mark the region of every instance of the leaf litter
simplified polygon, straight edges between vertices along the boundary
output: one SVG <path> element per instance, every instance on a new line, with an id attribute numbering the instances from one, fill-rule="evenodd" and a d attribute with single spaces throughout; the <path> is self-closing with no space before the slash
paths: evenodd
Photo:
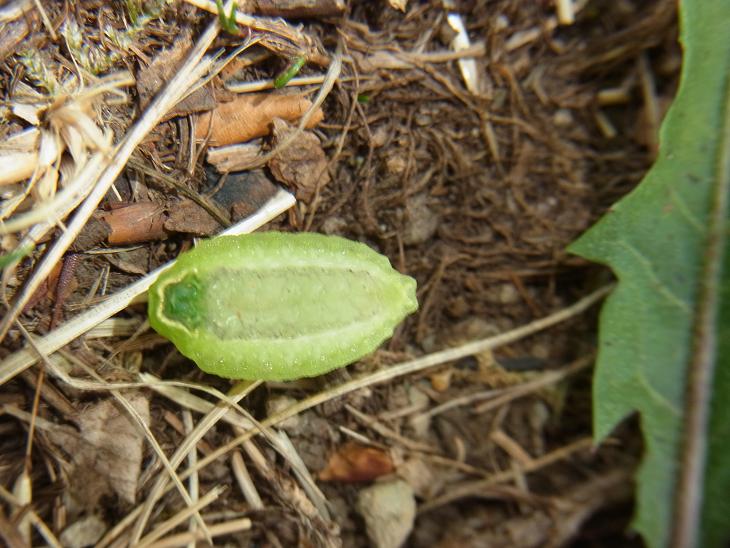
<path id="1" fill-rule="evenodd" d="M 567 245 L 642 177 L 653 158 L 651 132 L 661 105 L 674 94 L 678 67 L 674 2 L 576 3 L 573 25 L 557 26 L 567 16 L 546 3 L 504 1 L 443 8 L 441 2 L 404 3 L 405 13 L 382 3 L 354 2 L 346 15 L 297 12 L 302 24 L 237 11 L 242 36 L 215 33 L 213 52 L 224 50 L 185 86 L 214 97 L 216 108 L 237 97 L 215 72 L 236 47 L 247 44 L 236 76 L 244 83 L 272 82 L 300 53 L 308 60 L 298 76 L 268 98 L 307 95 L 315 109 L 318 83 L 290 91 L 299 77 L 321 76 L 336 48 L 345 56 L 339 78 L 320 107 L 325 117 L 287 147 L 319 142 L 302 164 L 328 174 L 319 181 L 299 172 L 300 155 L 240 180 L 266 188 L 277 180 L 299 193 L 299 202 L 267 227 L 333 233 L 363 241 L 389 256 L 397 268 L 418 278 L 421 309 L 382 349 L 348 369 L 317 379 L 252 388 L 233 410 L 226 382 L 202 375 L 159 338 L 144 343 L 145 325 L 126 337 L 67 337 L 79 313 L 106 299 L 110 311 L 92 321 L 99 324 L 128 300 L 109 298 L 175 256 L 191 242 L 171 228 L 165 238 L 141 222 L 122 242 L 150 242 L 131 266 L 106 261 L 106 236 L 87 240 L 71 292 L 56 309 L 61 325 L 49 332 L 55 293 L 30 308 L 8 309 L 1 349 L 0 482 L 4 514 L 21 537 L 57 539 L 82 519 L 67 511 L 67 497 L 80 487 L 40 425 L 61 427 L 91 421 L 112 390 L 123 390 L 133 402 L 151 386 L 174 381 L 184 393 L 201 391 L 209 407 L 195 409 L 175 391 L 152 395 L 143 461 L 124 459 L 110 475 L 138 480 L 123 496 L 109 482 L 94 511 L 107 526 L 97 543 L 177 545 L 204 538 L 233 542 L 365 546 L 382 522 L 364 524 L 357 510 L 364 488 L 403 483 L 417 510 L 412 530 L 380 533 L 382 545 L 396 545 L 410 533 L 411 545 L 482 544 L 527 530 L 523 545 L 560 544 L 604 536 L 625 544 L 632 494 L 621 486 L 639 458 L 638 436 L 630 424 L 597 451 L 590 451 L 590 395 L 585 367 L 571 367 L 593 357 L 595 328 L 591 314 L 481 350 L 430 360 L 431 370 L 396 368 L 413 358 L 515 329 L 565 308 L 605 281 L 603 273 L 564 252 Z M 73 11 L 82 43 L 52 37 L 43 18 L 59 29 L 68 20 L 61 3 L 47 3 L 44 17 L 31 6 L 22 20 L 34 35 L 3 44 L 2 90 L 8 106 L 30 95 L 50 105 L 53 83 L 82 78 L 89 90 L 112 70 L 125 70 L 137 80 L 187 32 L 195 49 L 213 18 L 191 4 L 158 2 L 114 4 L 95 11 L 82 2 Z M 211 135 L 190 107 L 167 119 L 179 97 L 142 130 L 107 187 L 96 189 L 101 209 L 88 206 L 88 216 L 135 204 L 172 213 L 182 196 L 193 200 L 224 226 L 261 205 L 259 193 L 236 194 L 238 173 L 220 173 L 204 163 Z M 63 175 L 63 164 L 95 153 L 70 136 L 72 154 L 61 155 L 59 183 L 34 186 L 22 179 L 1 187 L 3 203 L 14 203 L 3 219 L 16 238 L 2 239 L 3 255 L 35 244 L 40 247 L 2 272 L 5 300 L 16 302 L 24 281 L 38 268 L 41 253 L 57 242 L 70 213 L 95 182 L 106 156 L 78 184 Z M 314 480 L 325 469 L 326 457 L 351 443 L 389 456 L 396 473 L 366 486 Z M 151 108 L 127 86 L 125 97 L 108 93 L 80 112 L 117 144 Z M 293 452 L 276 443 L 276 421 L 289 415 L 320 427 L 289 431 Z M 28 108 L 15 115 L 6 108 L 0 135 L 5 141 L 34 123 Z M 36 360 L 21 325 L 37 338 L 48 375 L 15 376 Z M 460 14 L 472 43 L 466 50 L 454 52 L 449 14 Z M 30 523 L 11 491 L 19 477 L 30 477 L 32 508 Z M 257 133 L 262 137 L 249 166 L 278 147 L 271 127 L 275 114 Z M 66 344 L 77 360 L 98 372 L 95 380 L 84 368 L 60 366 L 52 351 Z M 43 390 L 34 406 L 36 386 L 52 385 L 76 411 L 52 405 Z M 478 89 L 467 88 L 458 60 L 466 57 L 477 63 Z M 188 234 L 210 234 L 208 218 L 182 215 Z M 267 401 L 284 395 L 299 403 L 267 417 Z M 176 429 L 163 416 L 185 417 L 191 408 L 193 428 Z M 184 460 L 175 492 L 167 489 L 168 472 Z M 43 54 L 33 63 L 21 63 L 20 55 L 31 47 Z M 122 315 L 143 320 L 143 308 L 131 304 Z M 91 126 L 80 114 L 60 130 Z M 177 76 L 193 75 L 185 50 Z M 148 95 L 159 98 L 169 80 L 161 78 Z M 42 218 L 18 217 L 45 207 L 52 213 Z M 142 440 L 142 425 L 127 413 L 136 430 L 134 445 Z M 219 451 L 237 439 L 235 458 Z M 238 417 L 239 425 L 219 421 L 227 412 Z M 63 209 L 53 200 L 70 187 Z M 431 490 L 418 483 L 423 475 L 433 478 Z M 466 327 L 477 318 L 483 325 L 475 332 Z M 215 3 L 193 3 L 211 12 Z"/>

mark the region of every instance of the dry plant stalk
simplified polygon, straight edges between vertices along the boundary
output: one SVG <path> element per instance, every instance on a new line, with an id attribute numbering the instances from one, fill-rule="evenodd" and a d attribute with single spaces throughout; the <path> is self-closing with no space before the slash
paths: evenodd
<path id="1" fill-rule="evenodd" d="M 253 437 L 270 427 L 313 407 L 363 388 L 389 381 L 395 378 L 502 346 L 523 338 L 580 314 L 600 300 L 613 290 L 614 285 L 608 285 L 585 297 L 571 306 L 528 324 L 495 336 L 470 342 L 461 346 L 437 352 L 394 366 L 387 368 L 329 389 L 305 399 L 270 416 L 261 422 L 259 428 L 253 428 L 244 432 L 198 461 L 196 470 L 187 470 L 179 475 L 183 480 Z M 128 525 L 143 514 L 134 536 L 141 534 L 140 529 L 148 518 L 151 508 L 146 505 L 138 507 L 120 522 L 119 526 Z M 169 489 L 168 478 L 161 475 L 151 492 L 149 501 L 158 498 Z M 536 469 L 565 456 L 565 452 L 559 450 L 534 461 Z M 592 441 L 588 439 L 565 449 L 570 452 L 587 447 Z M 180 463 L 173 456 L 170 463 Z M 514 472 L 509 472 L 507 478 Z"/>
<path id="2" fill-rule="evenodd" d="M 305 35 L 295 28 L 289 25 L 281 19 L 251 16 L 238 9 L 235 13 L 236 24 L 263 32 L 260 38 L 261 45 L 274 52 L 285 57 L 306 56 L 309 61 L 325 65 L 327 64 L 327 58 L 320 55 L 313 46 L 310 39 Z M 188 3 L 213 14 L 218 14 L 218 9 L 214 0 L 184 0 Z M 224 7 L 224 11 L 227 15 L 231 7 Z"/>
<path id="3" fill-rule="evenodd" d="M 66 217 L 75 204 L 68 195 L 80 194 L 84 196 L 90 191 L 89 182 L 82 174 L 88 164 L 108 156 L 111 150 L 111 134 L 98 128 L 95 106 L 104 95 L 134 83 L 133 77 L 125 72 L 109 75 L 91 87 L 49 98 L 39 105 L 28 103 L 15 103 L 12 110 L 15 114 L 36 127 L 21 132 L 12 136 L 0 145 L 0 162 L 7 167 L 0 176 L 0 185 L 17 183 L 30 177 L 24 189 L 5 203 L 0 211 L 0 220 L 6 219 L 19 207 L 29 195 L 33 198 L 33 210 L 0 224 L 0 233 L 17 232 L 49 218 L 58 221 Z M 65 191 L 63 199 L 56 195 L 59 185 Z M 67 150 L 72 159 L 62 161 L 62 157 Z"/>
<path id="4" fill-rule="evenodd" d="M 240 143 L 269 134 L 272 121 L 277 117 L 292 122 L 298 121 L 313 104 L 301 95 L 276 95 L 268 94 L 250 94 L 241 96 L 230 102 L 222 103 L 214 110 L 199 116 L 196 126 L 195 137 L 200 140 L 209 138 L 209 143 L 214 146 L 224 146 Z M 307 129 L 316 126 L 323 118 L 322 109 L 317 109 L 306 125 Z"/>
<path id="5" fill-rule="evenodd" d="M 246 170 L 254 164 L 261 152 L 262 148 L 260 139 L 252 142 L 238 144 L 222 147 L 208 149 L 206 158 L 209 163 L 214 166 L 219 173 L 223 173 Z"/>
<path id="6" fill-rule="evenodd" d="M 0 161 L 2 161 L 3 169 L 0 173 L 0 186 L 9 185 L 23 181 L 31 176 L 35 170 L 38 163 L 39 149 L 39 132 L 34 128 L 17 133 L 0 143 Z"/>

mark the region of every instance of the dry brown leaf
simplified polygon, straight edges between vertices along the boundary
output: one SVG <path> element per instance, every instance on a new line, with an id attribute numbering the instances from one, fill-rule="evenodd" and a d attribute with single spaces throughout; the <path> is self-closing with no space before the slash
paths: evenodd
<path id="1" fill-rule="evenodd" d="M 189 30 L 177 38 L 172 48 L 165 50 L 159 54 L 149 66 L 142 69 L 138 75 L 137 84 L 140 106 L 144 109 L 163 86 L 175 75 L 178 69 L 183 63 L 193 44 Z M 186 97 L 167 113 L 165 119 L 213 109 L 216 104 L 215 98 L 209 88 L 204 86 L 196 90 Z"/>
<path id="2" fill-rule="evenodd" d="M 169 207 L 169 217 L 164 223 L 164 229 L 173 232 L 180 232 L 198 235 L 199 236 L 208 236 L 218 231 L 220 227 L 218 222 L 204 209 L 190 199 L 182 199 Z"/>
<path id="3" fill-rule="evenodd" d="M 318 137 L 310 132 L 303 132 L 297 136 L 292 145 L 285 148 L 268 163 L 271 172 L 278 181 L 296 189 L 296 197 L 303 202 L 310 202 L 317 189 L 321 189 L 330 182 L 330 176 L 327 170 L 327 160 Z M 273 121 L 275 141 L 277 144 L 285 140 L 296 129 L 290 128 L 283 120 L 277 119 Z"/>
<path id="4" fill-rule="evenodd" d="M 61 449 L 70 459 L 68 486 L 78 509 L 94 510 L 103 496 L 115 494 L 127 504 L 134 504 L 143 455 L 144 434 L 129 415 L 112 399 L 104 399 L 84 409 L 78 420 L 79 432 L 64 428 L 60 428 L 47 432 L 49 439 Z M 139 393 L 127 395 L 128 401 L 145 422 L 149 424 L 149 403 L 146 397 Z"/>
<path id="5" fill-rule="evenodd" d="M 382 476 L 392 473 L 395 467 L 391 456 L 384 450 L 359 444 L 350 441 L 330 456 L 327 466 L 319 473 L 319 479 L 323 481 L 358 482 L 372 481 Z"/>
<path id="6" fill-rule="evenodd" d="M 292 122 L 298 121 L 305 112 L 311 107 L 312 103 L 302 95 L 285 95 L 266 93 L 241 95 L 232 101 L 219 104 L 213 111 L 202 114 L 198 117 L 195 135 L 196 139 L 203 140 L 210 134 L 209 145 L 222 146 L 245 142 L 257 137 L 261 137 L 270 133 L 270 125 L 276 117 Z M 307 124 L 307 129 L 315 126 L 324 118 L 321 109 L 317 109 Z"/>

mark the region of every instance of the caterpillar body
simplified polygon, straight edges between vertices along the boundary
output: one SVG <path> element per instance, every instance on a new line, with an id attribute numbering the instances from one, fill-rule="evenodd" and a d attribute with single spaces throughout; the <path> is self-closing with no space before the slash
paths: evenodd
<path id="1" fill-rule="evenodd" d="M 295 234 L 274 232 L 265 232 L 238 236 L 222 236 L 201 243 L 193 250 L 181 255 L 172 267 L 161 274 L 149 291 L 148 312 L 152 327 L 175 344 L 182 354 L 191 359 L 204 371 L 228 378 L 255 380 L 287 380 L 318 375 L 353 362 L 376 349 L 405 317 L 417 309 L 415 280 L 394 270 L 387 259 L 364 244 L 337 237 L 310 233 Z"/>

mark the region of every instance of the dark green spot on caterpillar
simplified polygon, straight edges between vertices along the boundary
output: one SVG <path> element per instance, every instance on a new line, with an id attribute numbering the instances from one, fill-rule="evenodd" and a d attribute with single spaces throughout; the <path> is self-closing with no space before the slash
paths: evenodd
<path id="1" fill-rule="evenodd" d="M 149 291 L 149 316 L 152 327 L 175 343 L 182 353 L 192 359 L 205 371 L 226 377 L 244 379 L 286 380 L 321 374 L 354 361 L 371 352 L 392 334 L 394 327 L 417 308 L 414 280 L 395 271 L 387 259 L 363 244 L 317 234 L 289 234 L 271 232 L 217 238 L 200 244 L 196 249 L 180 256 L 173 267 L 163 273 Z"/>
<path id="2" fill-rule="evenodd" d="M 192 274 L 183 278 L 178 282 L 167 285 L 164 292 L 163 308 L 165 317 L 184 326 L 189 330 L 193 330 L 199 328 L 204 322 L 204 318 L 202 313 L 203 299 L 205 289 L 196 275 Z"/>

